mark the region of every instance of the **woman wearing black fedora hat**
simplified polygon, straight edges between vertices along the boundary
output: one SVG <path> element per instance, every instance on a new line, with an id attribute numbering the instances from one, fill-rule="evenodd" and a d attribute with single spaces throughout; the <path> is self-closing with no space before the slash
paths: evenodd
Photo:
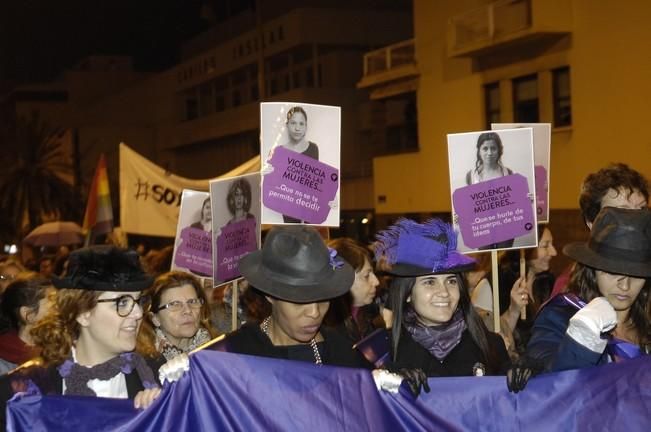
<path id="1" fill-rule="evenodd" d="M 360 354 L 353 350 L 350 342 L 337 332 L 321 326 L 331 299 L 342 295 L 350 290 L 355 277 L 352 267 L 336 254 L 336 250 L 329 250 L 316 229 L 305 226 L 279 226 L 270 230 L 261 250 L 250 253 L 239 261 L 239 270 L 251 286 L 263 293 L 271 305 L 271 315 L 260 324 L 248 324 L 227 336 L 222 343 L 214 345 L 210 348 L 245 354 L 341 366 L 358 367 L 366 365 Z"/>
<path id="2" fill-rule="evenodd" d="M 52 280 L 58 289 L 56 296 L 56 305 L 31 332 L 35 345 L 40 348 L 40 361 L 31 366 L 25 365 L 0 378 L 0 399 L 3 406 L 13 393 L 38 388 L 41 394 L 93 396 L 133 399 L 136 408 L 149 406 L 160 392 L 153 370 L 141 356 L 133 352 L 136 345 L 136 337 L 143 315 L 143 298 L 140 293 L 151 284 L 152 280 L 142 269 L 136 252 L 122 250 L 109 246 L 95 246 L 75 251 L 71 254 L 66 277 Z M 1 410 L 3 417 L 5 412 L 2 405 Z"/>
<path id="3" fill-rule="evenodd" d="M 636 210 L 607 207 L 602 210 L 594 221 L 588 242 L 569 244 L 563 249 L 563 253 L 578 261 L 570 279 L 569 293 L 556 296 L 542 309 L 534 324 L 531 339 L 527 348 L 527 357 L 539 363 L 544 370 L 551 371 L 581 368 L 613 361 L 619 361 L 648 354 L 651 348 L 651 321 L 649 317 L 651 280 L 651 213 L 648 209 Z"/>
<path id="4" fill-rule="evenodd" d="M 432 219 L 422 224 L 408 219 L 402 219 L 388 229 L 378 234 L 375 248 L 376 258 L 393 277 L 389 290 L 394 319 L 392 329 L 392 369 L 420 369 L 428 376 L 466 376 L 504 373 L 510 363 L 503 340 L 496 334 L 489 332 L 472 306 L 464 273 L 474 267 L 475 261 L 457 251 L 457 236 L 450 225 L 438 219 Z"/>

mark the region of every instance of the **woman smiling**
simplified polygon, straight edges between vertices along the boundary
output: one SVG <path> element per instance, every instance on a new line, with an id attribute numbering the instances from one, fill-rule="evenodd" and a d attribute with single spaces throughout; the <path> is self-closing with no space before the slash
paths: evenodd
<path id="1" fill-rule="evenodd" d="M 379 234 L 376 246 L 376 259 L 389 266 L 388 272 L 394 276 L 390 286 L 392 309 L 395 315 L 392 331 L 393 367 L 399 369 L 420 369 L 428 376 L 454 376 L 496 374 L 506 371 L 509 361 L 503 341 L 500 337 L 488 331 L 472 305 L 463 272 L 473 269 L 473 260 L 457 252 L 456 234 L 449 225 L 437 219 L 433 219 L 421 224 L 403 218 L 393 226 Z"/>

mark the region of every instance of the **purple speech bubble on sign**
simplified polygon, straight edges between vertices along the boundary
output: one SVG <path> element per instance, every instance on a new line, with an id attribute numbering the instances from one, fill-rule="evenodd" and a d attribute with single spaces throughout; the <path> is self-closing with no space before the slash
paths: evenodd
<path id="1" fill-rule="evenodd" d="M 180 234 L 181 242 L 174 258 L 174 263 L 177 267 L 187 269 L 196 274 L 203 276 L 210 276 L 212 272 L 212 260 L 211 233 L 195 228 L 187 227 L 182 229 Z"/>
<path id="2" fill-rule="evenodd" d="M 279 146 L 274 149 L 273 155 L 268 163 L 274 167 L 274 171 L 263 176 L 263 203 L 265 207 L 283 214 L 314 224 L 323 223 L 327 218 L 330 210 L 329 202 L 334 200 L 338 188 L 339 171 L 338 169 L 307 156 Z"/>
<path id="3" fill-rule="evenodd" d="M 240 276 L 239 267 L 239 260 L 250 252 L 257 250 L 258 246 L 257 241 L 256 226 L 256 222 L 254 218 L 250 218 L 245 220 L 233 223 L 229 223 L 221 228 L 221 233 L 217 238 L 214 268 L 216 269 L 215 281 L 227 281 L 236 278 Z"/>
<path id="4" fill-rule="evenodd" d="M 532 207 L 527 180 L 523 175 L 514 174 L 456 189 L 453 193 L 453 205 L 458 217 L 458 223 L 464 244 L 475 249 L 528 234 L 535 226 L 535 220 Z"/>

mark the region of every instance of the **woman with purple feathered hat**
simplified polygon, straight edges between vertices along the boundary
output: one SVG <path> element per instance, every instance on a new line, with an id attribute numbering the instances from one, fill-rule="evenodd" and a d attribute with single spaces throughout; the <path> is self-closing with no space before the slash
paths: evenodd
<path id="1" fill-rule="evenodd" d="M 392 277 L 389 290 L 393 314 L 392 339 L 392 369 L 422 370 L 428 377 L 445 376 L 499 375 L 505 373 L 510 363 L 503 340 L 496 334 L 489 332 L 472 306 L 464 273 L 474 267 L 475 261 L 457 252 L 457 236 L 450 225 L 438 219 L 432 219 L 422 224 L 408 219 L 401 219 L 394 225 L 379 233 L 375 247 L 376 258 Z"/>

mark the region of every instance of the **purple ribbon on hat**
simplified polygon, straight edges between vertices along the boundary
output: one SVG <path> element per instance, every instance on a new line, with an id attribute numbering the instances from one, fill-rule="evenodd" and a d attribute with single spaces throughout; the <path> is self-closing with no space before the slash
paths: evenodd
<path id="1" fill-rule="evenodd" d="M 332 248 L 328 247 L 329 251 L 329 263 L 333 270 L 340 268 L 344 266 L 344 262 L 342 259 L 338 258 L 338 254 L 337 250 Z"/>

